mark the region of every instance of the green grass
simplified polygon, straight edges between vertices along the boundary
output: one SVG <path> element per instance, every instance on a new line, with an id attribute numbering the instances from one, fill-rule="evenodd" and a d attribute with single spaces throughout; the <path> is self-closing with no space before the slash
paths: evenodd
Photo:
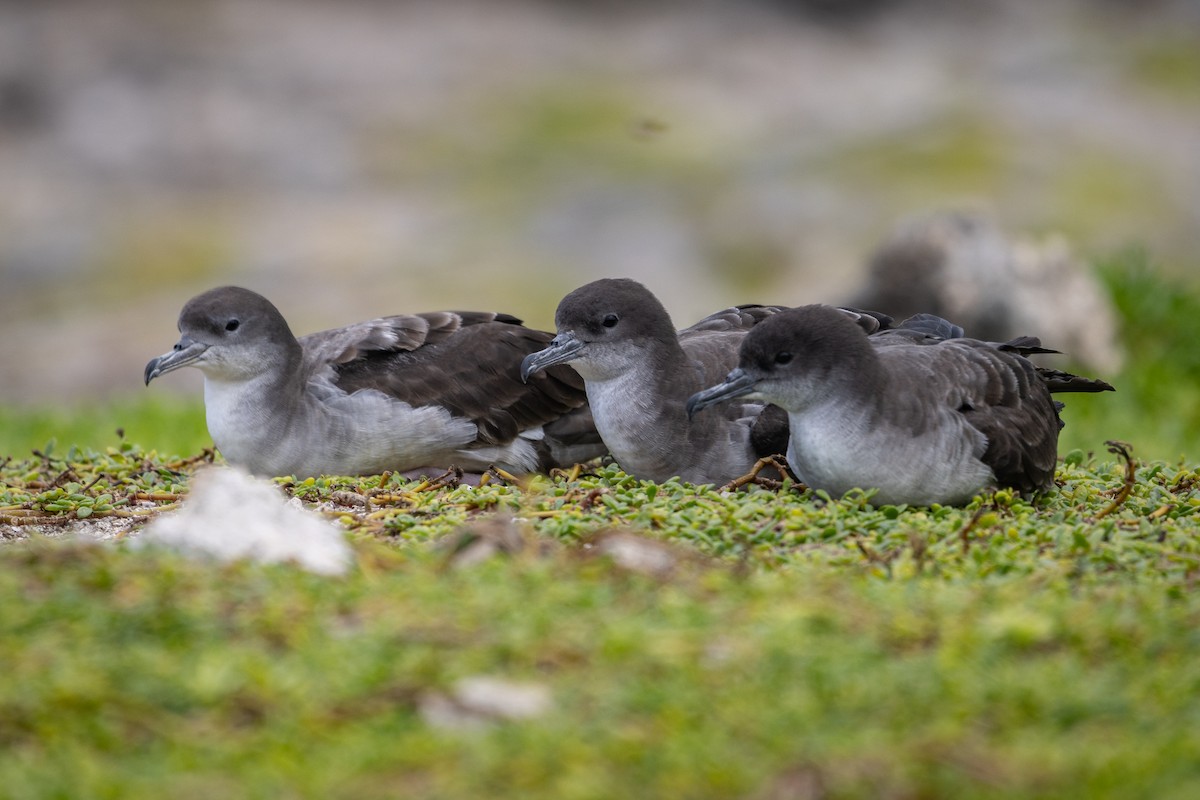
<path id="1" fill-rule="evenodd" d="M 378 558 L 373 576 L 326 582 L 285 569 L 216 568 L 110 550 L 42 549 L 3 558 L 3 590 L 34 595 L 4 610 L 4 644 L 22 651 L 2 689 L 4 749 L 0 769 L 8 797 L 90 796 L 495 797 L 744 797 L 792 782 L 818 782 L 834 797 L 1192 796 L 1200 787 L 1196 686 L 1200 649 L 1196 601 L 1171 599 L 1160 587 L 1074 587 L 1062 580 L 1031 594 L 1022 583 L 945 585 L 932 580 L 894 582 L 802 571 L 741 579 L 719 571 L 664 585 L 599 562 L 493 562 L 465 572 L 442 572 L 421 556 Z M 498 722 L 478 732 L 435 729 L 422 720 L 421 704 L 465 676 L 494 675 L 548 687 L 553 709 L 533 722 Z"/>
<path id="2" fill-rule="evenodd" d="M 319 578 L 287 567 L 216 564 L 122 546 L 32 542 L 0 548 L 0 651 L 9 654 L 0 693 L 0 778 L 6 797 L 510 797 L 879 797 L 1189 797 L 1200 789 L 1200 605 L 1193 588 L 1200 573 L 1200 473 L 1159 463 L 1141 464 L 1133 474 L 1128 498 L 1106 514 L 1128 474 L 1120 459 L 1071 454 L 1059 472 L 1060 490 L 1032 504 L 1002 492 L 962 509 L 871 508 L 860 495 L 833 502 L 789 489 L 726 495 L 677 483 L 641 483 L 610 467 L 575 479 L 538 477 L 517 485 L 433 487 L 394 478 L 281 480 L 285 490 L 309 503 L 343 504 L 348 494 L 371 494 L 373 506 L 335 505 L 353 540 L 358 566 L 344 579 Z M 12 461 L 0 468 L 0 513 L 73 517 L 84 506 L 98 517 L 122 513 L 138 493 L 185 493 L 191 468 L 126 445 L 108 452 Z M 550 707 L 530 720 L 493 719 L 469 730 L 433 724 L 427 710 L 465 678 L 482 675 L 543 687 Z M 634 531 L 670 568 L 650 573 L 599 553 L 612 526 Z M 500 555 L 466 567 L 457 554 L 509 524 L 518 528 Z"/>
<path id="3" fill-rule="evenodd" d="M 0 406 L 0 459 L 7 455 L 25 457 L 33 450 L 67 451 L 72 446 L 95 450 L 118 446 L 123 441 L 137 442 L 171 455 L 192 454 L 213 445 L 205 425 L 203 401 L 201 397 L 186 399 L 162 393 L 142 392 L 102 403 L 73 406 L 22 408 Z"/>

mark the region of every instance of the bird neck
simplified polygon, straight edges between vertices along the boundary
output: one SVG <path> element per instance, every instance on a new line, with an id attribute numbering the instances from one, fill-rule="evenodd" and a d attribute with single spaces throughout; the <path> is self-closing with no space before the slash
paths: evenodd
<path id="1" fill-rule="evenodd" d="M 300 346 L 293 338 L 291 346 L 278 349 L 264 358 L 258 371 L 249 377 L 230 377 L 206 372 L 204 388 L 207 426 L 215 444 L 231 463 L 256 464 L 282 440 L 287 429 L 311 410 L 306 393 L 306 377 L 303 373 Z"/>

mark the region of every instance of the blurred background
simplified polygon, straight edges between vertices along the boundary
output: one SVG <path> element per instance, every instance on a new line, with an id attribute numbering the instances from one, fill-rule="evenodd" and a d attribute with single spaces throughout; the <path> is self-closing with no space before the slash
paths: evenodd
<path id="1" fill-rule="evenodd" d="M 117 428 L 138 443 L 186 452 L 205 443 L 198 374 L 177 373 L 144 390 L 142 366 L 175 343 L 177 311 L 192 294 L 231 282 L 266 293 L 300 334 L 384 314 L 450 308 L 503 310 L 548 329 L 560 296 L 597 276 L 635 276 L 660 295 L 680 327 L 731 303 L 899 302 L 895 286 L 953 290 L 934 303 L 981 335 L 1006 322 L 1074 355 L 1075 363 L 1118 385 L 1119 394 L 1069 399 L 1064 446 L 1103 451 L 1103 438 L 1125 438 L 1153 457 L 1200 456 L 1200 21 L 1196 0 L 975 0 L 661 0 L 386 2 L 382 0 L 0 0 L 0 456 L 26 450 L 53 435 L 62 443 L 113 444 Z"/>

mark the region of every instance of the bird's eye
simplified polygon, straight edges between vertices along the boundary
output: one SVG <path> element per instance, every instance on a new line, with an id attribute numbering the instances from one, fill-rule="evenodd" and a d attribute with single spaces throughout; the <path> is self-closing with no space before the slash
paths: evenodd
<path id="1" fill-rule="evenodd" d="M 602 323 L 604 327 L 609 328 L 615 327 L 619 320 L 618 314 L 610 313 L 603 318 Z"/>
<path id="2" fill-rule="evenodd" d="M 775 363 L 780 365 L 789 363 L 792 360 L 793 356 L 790 352 L 785 351 L 777 353 L 775 357 Z"/>
<path id="3" fill-rule="evenodd" d="M 225 326 L 225 330 L 230 332 L 235 331 L 240 327 L 240 321 L 236 319 L 230 319 Z"/>

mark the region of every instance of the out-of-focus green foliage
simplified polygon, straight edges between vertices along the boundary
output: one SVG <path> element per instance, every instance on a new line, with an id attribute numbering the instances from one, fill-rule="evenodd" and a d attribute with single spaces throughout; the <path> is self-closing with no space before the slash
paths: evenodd
<path id="1" fill-rule="evenodd" d="M 120 445 L 122 440 L 140 443 L 165 454 L 196 454 L 213 443 L 206 428 L 202 398 L 183 399 L 164 393 L 145 393 L 92 405 L 73 404 L 69 406 L 30 408 L 15 408 L 0 406 L 0 459 L 6 456 L 25 457 L 34 449 L 60 456 L 73 446 L 83 449 L 102 450 Z"/>
<path id="2" fill-rule="evenodd" d="M 1168 37 L 1156 37 L 1150 42 L 1145 42 L 1130 55 L 1130 73 L 1137 83 L 1163 93 L 1169 97 L 1193 103 L 1200 103 L 1200 36 L 1193 27 Z"/>
<path id="3" fill-rule="evenodd" d="M 1195 459 L 1200 453 L 1200 346 L 1200 288 L 1168 279 L 1149 260 L 1144 252 L 1130 249 L 1099 264 L 1100 275 L 1109 288 L 1118 310 L 1127 354 L 1127 367 L 1117 376 L 1103 376 L 1117 388 L 1117 392 L 1091 396 L 1062 396 L 1067 405 L 1063 415 L 1067 424 L 1060 437 L 1060 453 L 1074 448 L 1097 449 L 1104 440 L 1115 438 L 1133 443 L 1143 457 L 1174 460 L 1184 457 Z"/>

